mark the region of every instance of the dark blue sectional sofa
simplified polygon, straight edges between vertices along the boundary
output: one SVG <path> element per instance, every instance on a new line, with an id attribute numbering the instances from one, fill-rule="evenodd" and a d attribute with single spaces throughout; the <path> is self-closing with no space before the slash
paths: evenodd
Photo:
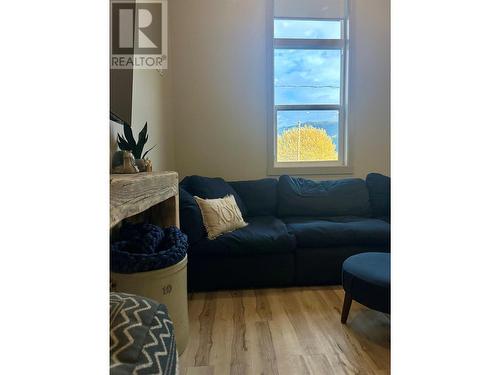
<path id="1" fill-rule="evenodd" d="M 351 255 L 368 251 L 390 252 L 390 178 L 373 172 L 365 180 L 352 178 L 332 181 L 315 181 L 283 175 L 278 179 L 269 178 L 255 181 L 226 182 L 222 179 L 193 176 L 185 177 L 180 184 L 180 210 L 181 230 L 188 235 L 189 244 L 188 255 L 188 287 L 190 291 L 308 285 L 341 284 L 342 262 Z M 248 226 L 220 236 L 213 240 L 208 240 L 204 229 L 200 211 L 193 196 L 210 199 L 223 197 L 229 194 L 233 194 Z"/>

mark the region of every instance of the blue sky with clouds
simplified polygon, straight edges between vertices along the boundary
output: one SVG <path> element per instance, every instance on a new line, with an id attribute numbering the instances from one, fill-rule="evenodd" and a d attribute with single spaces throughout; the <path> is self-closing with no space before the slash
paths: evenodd
<path id="1" fill-rule="evenodd" d="M 339 50 L 315 50 L 293 49 L 275 49 L 274 55 L 275 67 L 275 75 L 274 79 L 275 91 L 275 104 L 339 104 L 340 90 L 340 65 L 341 59 Z"/>

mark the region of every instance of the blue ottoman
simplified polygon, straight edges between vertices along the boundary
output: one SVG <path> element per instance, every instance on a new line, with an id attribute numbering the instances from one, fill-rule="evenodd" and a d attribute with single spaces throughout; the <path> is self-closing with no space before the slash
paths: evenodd
<path id="1" fill-rule="evenodd" d="M 345 291 L 345 295 L 342 312 L 341 323 L 346 323 L 350 308 L 352 299 L 368 307 L 381 312 L 390 313 L 390 253 L 363 253 L 352 256 L 343 262 L 342 277 L 342 284 Z"/>

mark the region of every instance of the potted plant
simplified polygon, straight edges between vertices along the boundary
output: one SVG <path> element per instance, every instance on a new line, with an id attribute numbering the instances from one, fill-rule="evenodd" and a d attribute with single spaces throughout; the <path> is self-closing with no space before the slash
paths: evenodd
<path id="1" fill-rule="evenodd" d="M 125 122 L 123 124 L 124 132 L 124 136 L 118 134 L 118 141 L 117 139 L 118 147 L 123 151 L 130 151 L 133 155 L 135 159 L 136 166 L 138 167 L 140 172 L 146 171 L 146 160 L 144 159 L 146 156 L 156 145 L 150 148 L 145 152 L 143 154 L 144 147 L 148 140 L 147 127 L 147 121 L 143 128 L 140 132 L 138 136 L 138 140 L 136 141 L 133 134 L 131 126 Z"/>

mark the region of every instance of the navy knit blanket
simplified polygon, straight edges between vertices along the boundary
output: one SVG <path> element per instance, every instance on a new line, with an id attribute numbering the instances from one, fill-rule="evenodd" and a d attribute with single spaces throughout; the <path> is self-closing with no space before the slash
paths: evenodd
<path id="1" fill-rule="evenodd" d="M 118 273 L 130 273 L 143 272 L 161 269 L 175 264 L 182 260 L 185 256 L 188 248 L 187 236 L 181 232 L 178 228 L 173 226 L 165 228 L 161 228 L 155 225 L 143 223 L 139 224 L 132 224 L 124 222 L 120 229 L 118 240 L 111 244 L 111 271 Z"/>

